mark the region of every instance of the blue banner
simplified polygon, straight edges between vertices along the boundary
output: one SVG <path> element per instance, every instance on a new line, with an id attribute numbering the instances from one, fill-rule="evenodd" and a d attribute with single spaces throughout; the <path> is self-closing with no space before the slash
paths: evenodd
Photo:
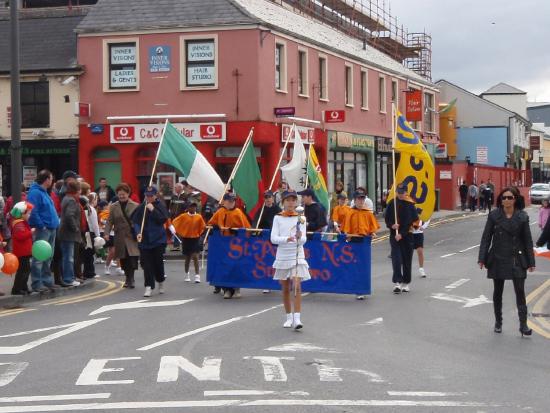
<path id="1" fill-rule="evenodd" d="M 272 265 L 275 259 L 276 247 L 270 241 L 270 231 L 264 230 L 258 236 L 240 229 L 235 236 L 223 236 L 215 229 L 208 240 L 207 281 L 212 285 L 224 287 L 280 290 L 280 284 L 272 278 L 274 272 Z M 346 242 L 345 236 L 339 236 L 333 240 L 322 240 L 320 234 L 314 234 L 312 239 L 307 241 L 304 247 L 306 259 L 310 267 L 311 280 L 302 283 L 302 291 L 362 295 L 371 293 L 371 237 L 366 237 L 353 242 Z"/>
<path id="2" fill-rule="evenodd" d="M 149 72 L 153 73 L 166 72 L 170 72 L 171 68 L 171 46 L 155 46 L 149 47 Z"/>

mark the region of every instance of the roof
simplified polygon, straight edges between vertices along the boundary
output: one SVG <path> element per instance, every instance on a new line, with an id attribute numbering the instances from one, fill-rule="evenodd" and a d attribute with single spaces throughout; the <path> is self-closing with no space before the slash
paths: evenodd
<path id="1" fill-rule="evenodd" d="M 481 96 L 484 95 L 498 95 L 507 94 L 505 95 L 512 94 L 526 94 L 526 92 L 505 83 L 501 82 L 500 82 L 481 94 Z"/>
<path id="2" fill-rule="evenodd" d="M 99 0 L 79 26 L 76 32 L 83 33 L 145 30 L 171 28 L 199 27 L 217 25 L 252 24 L 259 22 L 229 0 Z"/>
<path id="3" fill-rule="evenodd" d="M 527 109 L 534 109 L 534 108 L 550 106 L 550 102 L 527 102 Z"/>
<path id="4" fill-rule="evenodd" d="M 46 13 L 20 13 L 20 37 L 21 41 L 20 58 L 20 71 L 25 72 L 63 70 L 74 70 L 79 69 L 77 62 L 77 38 L 74 30 L 84 16 L 86 9 L 81 9 L 74 11 L 62 10 Z M 10 49 L 10 25 L 9 16 L 1 13 L 0 18 L 0 73 L 9 72 L 11 68 Z"/>

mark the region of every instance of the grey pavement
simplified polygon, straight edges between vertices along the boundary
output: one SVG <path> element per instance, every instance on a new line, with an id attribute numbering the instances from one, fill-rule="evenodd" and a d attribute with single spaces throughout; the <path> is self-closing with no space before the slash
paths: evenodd
<path id="1" fill-rule="evenodd" d="M 477 249 L 486 216 L 473 214 L 463 219 L 453 219 L 425 230 L 427 279 L 418 278 L 416 261 L 411 293 L 398 295 L 391 294 L 391 268 L 388 241 L 382 237 L 373 244 L 372 280 L 374 293 L 363 302 L 347 295 L 311 294 L 304 297 L 302 319 L 306 327 L 299 332 L 282 328 L 283 316 L 279 291 L 263 294 L 256 290 L 244 290 L 242 299 L 224 300 L 205 284 L 184 283 L 181 260 L 167 261 L 167 293 L 144 300 L 142 286 L 132 290 L 108 289 L 111 284 L 119 285 L 120 277 L 103 275 L 89 291 L 67 298 L 29 303 L 18 313 L 0 313 L 0 412 L 62 411 L 213 412 L 364 412 L 371 411 L 440 412 L 547 412 L 550 399 L 547 389 L 550 378 L 550 332 L 543 323 L 537 324 L 538 332 L 528 339 L 519 337 L 512 285 L 506 285 L 504 303 L 504 331 L 499 336 L 492 331 L 491 283 L 476 265 Z M 530 310 L 538 305 L 545 314 L 550 288 L 543 290 L 550 273 L 550 262 L 538 259 L 536 271 L 527 278 L 527 291 L 531 293 Z M 137 285 L 143 283 L 139 273 Z M 533 225 L 533 236 L 539 233 Z"/>

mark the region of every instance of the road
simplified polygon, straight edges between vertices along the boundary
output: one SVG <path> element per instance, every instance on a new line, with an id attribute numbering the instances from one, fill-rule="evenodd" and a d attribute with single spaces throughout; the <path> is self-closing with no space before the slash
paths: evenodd
<path id="1" fill-rule="evenodd" d="M 506 286 L 504 302 L 504 332 L 499 335 L 493 333 L 492 284 L 476 266 L 477 249 L 486 217 L 475 215 L 430 227 L 426 232 L 427 279 L 417 277 L 417 263 L 410 294 L 392 295 L 388 240 L 380 239 L 373 246 L 373 295 L 362 302 L 350 295 L 310 294 L 304 297 L 303 330 L 298 332 L 282 328 L 283 316 L 279 292 L 243 291 L 242 299 L 224 300 L 207 285 L 183 283 L 182 261 L 167 261 L 167 293 L 147 300 L 142 297 L 142 289 L 121 290 L 119 277 L 102 277 L 94 291 L 53 301 L 34 303 L 25 308 L 0 312 L 0 412 L 58 412 L 87 410 L 115 412 L 225 411 L 230 412 L 359 412 L 372 411 L 437 412 L 547 412 L 550 401 L 548 386 L 550 379 L 550 330 L 544 316 L 548 303 L 550 262 L 539 260 L 536 272 L 529 276 L 527 286 L 532 306 L 537 306 L 541 319 L 530 318 L 537 331 L 530 339 L 520 337 L 511 284 Z"/>

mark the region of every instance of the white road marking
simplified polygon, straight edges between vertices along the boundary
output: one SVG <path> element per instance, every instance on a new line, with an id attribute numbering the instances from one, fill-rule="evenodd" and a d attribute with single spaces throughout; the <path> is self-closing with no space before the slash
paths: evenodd
<path id="1" fill-rule="evenodd" d="M 108 319 L 110 317 L 107 317 L 68 324 L 38 329 L 0 336 L 0 338 L 16 337 L 41 332 L 62 329 L 62 330 L 39 339 L 17 346 L 0 346 L 0 354 L 11 355 L 20 354 L 24 352 L 61 337 L 95 324 Z"/>
<path id="2" fill-rule="evenodd" d="M 455 302 L 462 303 L 464 304 L 463 308 L 468 308 L 483 304 L 490 304 L 493 302 L 489 300 L 483 295 L 478 296 L 480 297 L 474 298 L 468 298 L 454 295 L 450 295 L 443 293 L 438 293 L 430 295 L 431 297 L 439 300 Z"/>
<path id="3" fill-rule="evenodd" d="M 0 403 L 7 403 L 28 402 L 51 401 L 83 400 L 90 399 L 107 399 L 111 397 L 111 393 L 95 393 L 91 394 L 81 394 L 59 395 L 33 396 L 27 396 L 5 397 L 0 397 Z"/>
<path id="4" fill-rule="evenodd" d="M 188 300 L 166 301 L 156 301 L 142 300 L 115 304 L 103 306 L 89 314 L 91 316 L 103 313 L 114 310 L 134 309 L 139 308 L 166 307 L 164 306 L 177 306 L 185 304 L 189 302 L 194 301 L 194 299 L 186 299 Z"/>
<path id="5" fill-rule="evenodd" d="M 445 285 L 445 289 L 453 289 L 457 288 L 471 280 L 469 279 L 460 279 L 446 286 Z"/>
<path id="6" fill-rule="evenodd" d="M 467 392 L 438 392 L 420 391 L 416 392 L 412 391 L 387 391 L 388 395 L 397 397 L 401 396 L 412 397 L 441 397 L 456 396 L 460 396 L 467 395 Z"/>
<path id="7" fill-rule="evenodd" d="M 266 351 L 279 352 L 308 352 L 329 353 L 337 353 L 337 351 L 333 349 L 330 349 L 317 346 L 313 344 L 307 343 L 290 343 L 282 345 L 270 347 L 266 349 Z"/>
<path id="8" fill-rule="evenodd" d="M 0 413 L 60 412 L 67 411 L 100 410 L 108 411 L 115 410 L 175 409 L 180 408 L 211 408 L 233 406 L 244 407 L 257 406 L 318 406 L 322 407 L 339 406 L 399 407 L 456 407 L 471 408 L 488 407 L 495 408 L 500 406 L 496 404 L 478 402 L 431 400 L 372 400 L 296 399 L 243 400 L 202 400 L 160 401 L 89 403 L 57 405 L 40 405 L 12 406 L 0 407 Z"/>
<path id="9" fill-rule="evenodd" d="M 437 246 L 441 244 L 446 241 L 452 240 L 452 238 L 447 238 L 449 239 L 443 239 L 438 241 L 433 244 L 433 246 Z"/>
<path id="10" fill-rule="evenodd" d="M 12 363 L 0 363 L 0 366 L 7 366 L 4 372 L 0 374 L 0 388 L 9 384 L 23 371 L 28 367 L 29 363 L 27 362 L 14 362 Z"/>
<path id="11" fill-rule="evenodd" d="M 439 258 L 445 258 L 458 254 L 456 253 L 451 253 L 443 255 Z"/>
<path id="12" fill-rule="evenodd" d="M 340 375 L 341 368 L 334 366 L 334 362 L 331 360 L 324 360 L 316 359 L 314 364 L 317 369 L 320 381 L 325 382 L 342 382 L 343 380 Z"/>
<path id="13" fill-rule="evenodd" d="M 382 317 L 378 317 L 378 318 L 373 319 L 365 323 L 359 325 L 379 325 L 383 323 L 383 319 Z"/>
<path id="14" fill-rule="evenodd" d="M 160 346 L 188 337 L 195 335 L 199 333 L 227 325 L 244 319 L 253 317 L 278 308 L 280 308 L 284 305 L 281 304 L 264 309 L 258 312 L 243 316 L 234 317 L 229 319 L 212 324 L 193 330 L 156 342 L 146 346 L 136 349 L 139 351 L 147 351 Z"/>
<path id="15" fill-rule="evenodd" d="M 479 244 L 472 246 L 465 249 L 458 251 L 461 253 L 467 252 L 468 251 L 479 247 L 481 245 Z"/>
<path id="16" fill-rule="evenodd" d="M 466 252 L 473 249 L 478 248 L 480 244 L 479 244 L 472 246 L 459 251 L 460 252 L 451 253 L 440 256 L 440 258 L 445 258 L 453 256 L 457 254 Z"/>
<path id="17" fill-rule="evenodd" d="M 249 356 L 243 358 L 248 359 L 256 360 L 260 361 L 263 369 L 265 381 L 270 382 L 276 381 L 279 382 L 285 382 L 288 380 L 287 375 L 281 360 L 287 360 L 292 361 L 296 359 L 293 357 L 284 357 L 262 356 L 247 357 Z"/>
<path id="18" fill-rule="evenodd" d="M 85 385 L 87 386 L 91 385 L 124 384 L 130 384 L 134 383 L 134 380 L 99 380 L 99 378 L 103 373 L 124 371 L 124 368 L 105 368 L 106 364 L 110 361 L 138 360 L 142 357 L 119 357 L 121 358 L 101 359 L 91 359 L 82 371 L 75 384 L 76 386 Z"/>
<path id="19" fill-rule="evenodd" d="M 196 379 L 200 381 L 219 381 L 222 359 L 210 357 L 204 357 L 202 367 L 197 366 L 182 356 L 163 356 L 161 359 L 160 365 L 157 377 L 157 382 L 174 382 L 178 380 L 180 369 L 190 374 Z"/>
<path id="20" fill-rule="evenodd" d="M 273 391 L 251 390 L 224 390 L 220 391 L 204 391 L 204 397 L 231 396 L 250 396 L 273 395 L 280 395 L 303 396 L 309 396 L 309 393 L 304 391 L 299 391 L 281 392 Z"/>

